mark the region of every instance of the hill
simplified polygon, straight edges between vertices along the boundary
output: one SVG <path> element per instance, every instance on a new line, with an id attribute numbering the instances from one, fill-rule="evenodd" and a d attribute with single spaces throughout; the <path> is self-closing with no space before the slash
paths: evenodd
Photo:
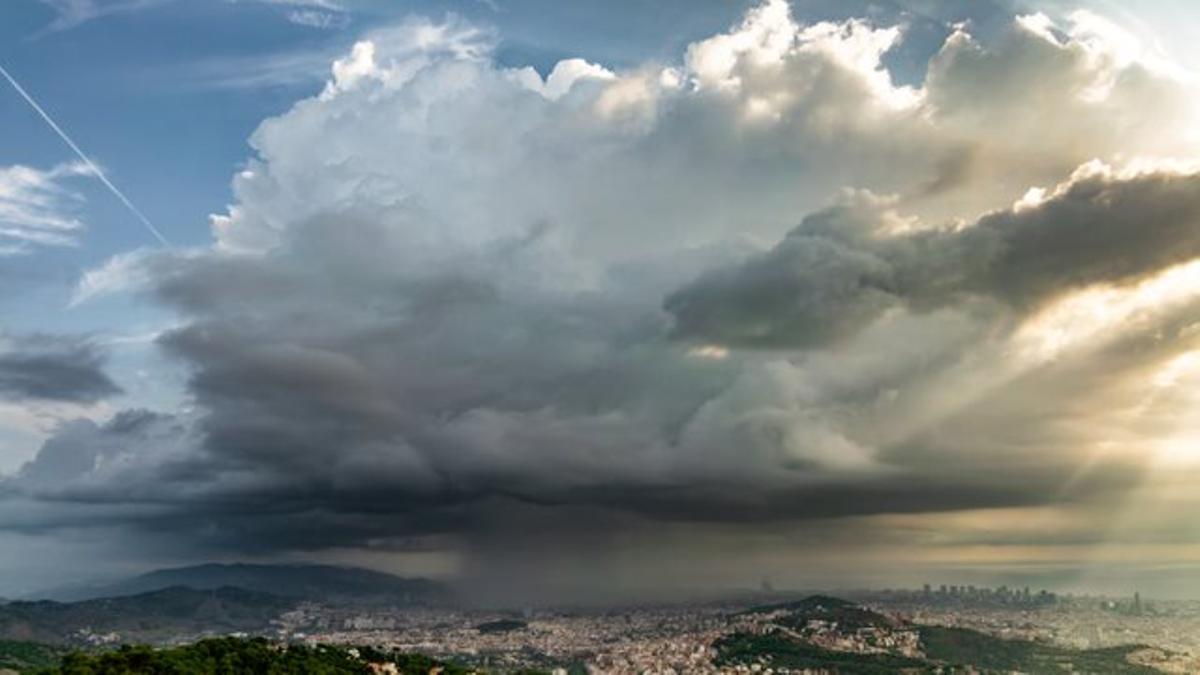
<path id="1" fill-rule="evenodd" d="M 45 675 L 72 675 L 86 673 L 169 673 L 176 675 L 206 675 L 212 673 L 246 674 L 269 673 L 320 673 L 330 675 L 368 675 L 379 672 L 414 673 L 442 673 L 446 675 L 464 675 L 469 671 L 456 665 L 417 655 L 383 651 L 366 647 L 278 645 L 259 639 L 222 638 L 205 640 L 189 645 L 160 649 L 141 646 L 128 646 L 112 651 L 95 654 L 73 653 L 62 659 L 61 664 L 39 671 Z"/>
<path id="2" fill-rule="evenodd" d="M 7 670 L 20 672 L 52 667 L 56 665 L 64 654 L 64 650 L 48 645 L 22 641 L 0 640 L 0 672 Z"/>
<path id="3" fill-rule="evenodd" d="M 271 621 L 295 605 L 297 600 L 230 587 L 207 590 L 172 587 L 138 595 L 64 603 L 49 601 L 19 601 L 0 606 L 0 638 L 56 644 L 101 644 L 107 642 L 141 642 L 162 643 L 208 635 L 238 632 L 252 633 L 265 632 L 271 628 Z"/>
<path id="4" fill-rule="evenodd" d="M 377 602 L 383 604 L 410 606 L 434 606 L 448 603 L 452 595 L 444 585 L 430 580 L 399 577 L 381 572 L 351 567 L 306 564 L 288 565 L 240 564 L 208 564 L 159 570 L 104 585 L 64 587 L 34 594 L 33 598 L 70 602 L 107 597 L 127 596 L 174 587 L 185 587 L 200 590 L 234 587 L 277 596 L 326 602 Z"/>
<path id="5" fill-rule="evenodd" d="M 1077 650 L 1040 642 L 1000 638 L 967 628 L 919 625 L 835 598 L 815 596 L 798 601 L 758 607 L 733 615 L 740 628 L 715 642 L 718 665 L 817 671 L 856 674 L 964 672 L 991 673 L 1025 672 L 1034 673 L 1076 672 L 1148 675 L 1159 671 L 1138 662 L 1137 656 L 1149 648 L 1140 645 L 1088 650 Z"/>
<path id="6" fill-rule="evenodd" d="M 822 595 L 812 595 L 799 600 L 755 606 L 743 611 L 742 614 L 758 614 L 778 612 L 783 611 L 796 612 L 825 611 L 857 607 L 854 603 L 838 598 Z"/>

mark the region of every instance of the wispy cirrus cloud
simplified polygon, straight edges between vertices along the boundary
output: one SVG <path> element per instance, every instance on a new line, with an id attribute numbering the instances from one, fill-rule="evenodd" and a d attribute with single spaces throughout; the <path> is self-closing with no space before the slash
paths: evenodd
<path id="1" fill-rule="evenodd" d="M 57 15 L 45 28 L 37 33 L 34 38 L 45 34 L 70 29 L 91 21 L 115 14 L 131 12 L 161 4 L 169 0 L 41 0 L 42 4 L 49 6 Z"/>
<path id="2" fill-rule="evenodd" d="M 283 12 L 283 16 L 288 22 L 302 26 L 321 29 L 338 29 L 346 27 L 350 22 L 350 13 L 348 8 L 342 4 L 333 0 L 228 0 L 234 3 L 251 3 L 278 6 Z"/>
<path id="3" fill-rule="evenodd" d="M 293 87 L 309 85 L 316 87 L 320 85 L 327 75 L 330 63 L 339 51 L 336 47 L 325 50 L 303 50 L 255 55 L 222 57 L 203 60 L 168 72 L 170 79 L 176 86 L 186 88 L 213 89 L 254 89 L 266 87 Z"/>
<path id="4" fill-rule="evenodd" d="M 69 30 L 92 21 L 119 14 L 124 14 L 148 9 L 168 3 L 174 0 L 38 0 L 53 11 L 55 15 L 51 22 L 31 37 L 35 39 L 51 33 Z M 349 24 L 350 12 L 345 6 L 332 0 L 228 0 L 231 4 L 248 3 L 275 5 L 284 10 L 283 17 L 294 24 L 323 29 L 343 28 Z"/>
<path id="5" fill-rule="evenodd" d="M 287 13 L 286 17 L 289 22 L 298 25 L 322 29 L 335 29 L 345 27 L 349 21 L 348 17 L 344 14 L 327 12 L 310 9 L 296 9 Z"/>
<path id="6" fill-rule="evenodd" d="M 219 57 L 195 62 L 184 67 L 162 71 L 174 86 L 204 89 L 256 89 L 266 87 L 318 87 L 329 80 L 336 62 L 351 50 L 352 42 L 333 37 L 322 46 L 248 55 Z M 490 50 L 497 39 L 491 29 L 474 26 L 455 16 L 441 25 L 416 16 L 394 24 L 377 28 L 363 35 L 375 51 L 372 58 L 384 63 L 411 63 L 434 57 L 480 55 Z"/>
<path id="7" fill-rule="evenodd" d="M 277 5 L 291 7 L 315 9 L 319 9 L 329 11 L 343 12 L 347 9 L 342 3 L 331 0 L 251 0 L 266 4 Z"/>
<path id="8" fill-rule="evenodd" d="M 0 256 L 23 254 L 42 246 L 74 246 L 77 242 L 77 234 L 85 227 L 77 212 L 82 196 L 64 184 L 72 178 L 92 175 L 92 170 L 82 162 L 71 162 L 58 165 L 48 170 L 42 170 L 22 165 L 0 167 Z"/>

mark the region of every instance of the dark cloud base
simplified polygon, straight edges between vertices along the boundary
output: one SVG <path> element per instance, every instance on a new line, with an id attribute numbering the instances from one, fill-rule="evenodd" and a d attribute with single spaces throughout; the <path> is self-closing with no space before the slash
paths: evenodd
<path id="1" fill-rule="evenodd" d="M 12 343 L 9 349 L 0 352 L 0 396 L 19 400 L 26 399 L 88 403 L 121 393 L 120 389 L 103 370 L 103 356 L 99 349 L 85 340 L 71 339 L 58 336 L 32 336 L 9 339 Z"/>

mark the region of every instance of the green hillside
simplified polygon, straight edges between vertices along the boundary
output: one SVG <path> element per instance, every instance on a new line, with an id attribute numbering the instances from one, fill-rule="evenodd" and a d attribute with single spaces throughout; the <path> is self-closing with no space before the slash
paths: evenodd
<path id="1" fill-rule="evenodd" d="M 32 642 L 8 640 L 0 640 L 0 670 L 14 670 L 18 672 L 51 667 L 57 664 L 65 652 L 61 649 L 48 645 Z"/>
<path id="2" fill-rule="evenodd" d="M 366 675 L 374 672 L 372 665 L 393 664 L 400 673 L 425 675 L 437 668 L 444 675 L 461 675 L 471 671 L 455 665 L 418 655 L 383 652 L 368 648 L 354 648 L 338 646 L 282 646 L 260 639 L 219 638 L 204 640 L 190 645 L 160 649 L 145 646 L 123 647 L 117 650 L 94 654 L 75 652 L 64 657 L 60 664 L 34 671 L 40 675 L 130 675 L 143 673 L 157 675 L 274 675 L 295 674 L 330 675 Z"/>
<path id="3" fill-rule="evenodd" d="M 758 607 L 734 616 L 760 618 L 753 632 L 738 632 L 716 642 L 718 664 L 818 670 L 849 675 L 870 675 L 893 673 L 967 672 L 972 673 L 1100 673 L 1116 675 L 1150 675 L 1160 671 L 1130 661 L 1130 655 L 1147 647 L 1138 645 L 1089 650 L 1077 650 L 1029 640 L 1004 639 L 966 628 L 915 625 L 836 598 L 815 596 L 798 601 Z M 903 635 L 910 638 L 915 634 L 920 649 L 906 653 L 924 656 L 906 656 L 895 649 L 878 646 L 897 643 L 880 638 Z M 824 639 L 855 640 L 868 647 L 855 650 L 832 649 L 817 643 L 817 633 Z"/>
<path id="4" fill-rule="evenodd" d="M 176 587 L 138 595 L 70 603 L 17 601 L 0 606 L 0 638 L 27 640 L 57 644 L 77 644 L 82 632 L 93 634 L 116 634 L 122 642 L 170 642 L 181 637 L 240 632 L 254 633 L 268 629 L 272 620 L 295 604 L 295 600 L 234 588 L 203 590 Z"/>

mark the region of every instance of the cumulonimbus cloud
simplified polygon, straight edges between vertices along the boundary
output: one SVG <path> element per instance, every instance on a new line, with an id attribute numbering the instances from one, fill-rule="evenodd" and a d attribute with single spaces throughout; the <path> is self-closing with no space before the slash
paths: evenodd
<path id="1" fill-rule="evenodd" d="M 257 154 L 234 179 L 235 203 L 215 218 L 212 250 L 129 255 L 87 278 L 80 301 L 134 283 L 184 317 L 159 343 L 190 369 L 193 411 L 68 428 L 4 488 L 27 524 L 40 507 L 57 527 L 71 522 L 71 504 L 105 505 L 78 516 L 183 533 L 222 550 L 349 547 L 406 535 L 476 535 L 499 516 L 561 507 L 652 520 L 761 523 L 900 512 L 948 511 L 1077 500 L 1126 489 L 1139 477 L 1139 459 L 1124 453 L 1088 459 L 1089 425 L 1044 423 L 1086 399 L 1126 400 L 1136 376 L 1187 345 L 1178 324 L 1185 305 L 1161 306 L 1104 345 L 1067 343 L 1052 362 L 1024 355 L 1025 330 L 1048 306 L 1090 287 L 1131 288 L 1197 256 L 1200 179 L 1183 169 L 1124 171 L 1086 162 L 1195 153 L 1187 131 L 1196 91 L 1173 70 L 1116 49 L 1086 16 L 1056 30 L 1028 17 L 985 45 L 961 28 L 950 31 L 922 86 L 897 86 L 882 61 L 903 31 L 856 20 L 802 26 L 775 0 L 758 7 L 729 31 L 691 45 L 680 61 L 619 71 L 571 60 L 548 76 L 495 64 L 486 33 L 460 23 L 414 23 L 360 44 L 336 64 L 325 91 L 264 122 L 250 140 Z M 828 202 L 847 185 L 860 190 L 832 209 Z M 1004 86 L 994 91 L 976 86 L 983 72 Z M 1181 341 L 1148 341 L 1168 331 Z"/>

